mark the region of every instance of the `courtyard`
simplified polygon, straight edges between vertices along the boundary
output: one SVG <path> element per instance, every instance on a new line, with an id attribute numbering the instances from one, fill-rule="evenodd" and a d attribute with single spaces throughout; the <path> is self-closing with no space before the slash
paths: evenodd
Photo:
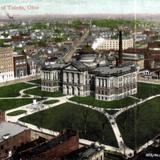
<path id="1" fill-rule="evenodd" d="M 20 119 L 21 121 L 33 124 L 39 127 L 41 127 L 49 129 L 56 131 L 60 131 L 64 129 L 65 128 L 71 128 L 79 131 L 80 137 L 81 138 L 87 139 L 95 141 L 98 141 L 105 144 L 117 147 L 117 143 L 113 132 L 109 122 L 108 121 L 105 116 L 96 111 L 94 111 L 88 108 L 82 107 L 84 106 L 77 105 L 70 103 L 65 103 L 63 104 L 55 107 L 44 111 L 38 112 L 34 114 L 24 117 Z"/>

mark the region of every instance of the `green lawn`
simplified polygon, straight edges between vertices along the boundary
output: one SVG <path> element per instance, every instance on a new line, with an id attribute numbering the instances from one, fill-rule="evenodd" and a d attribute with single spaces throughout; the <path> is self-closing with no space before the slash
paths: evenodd
<path id="1" fill-rule="evenodd" d="M 51 100 L 43 102 L 43 104 L 53 104 L 59 102 L 59 100 Z"/>
<path id="2" fill-rule="evenodd" d="M 139 98 L 145 99 L 145 98 L 158 94 L 160 94 L 160 85 L 152 84 L 142 83 L 138 83 L 138 92 L 135 96 Z"/>
<path id="3" fill-rule="evenodd" d="M 34 86 L 29 84 L 23 83 L 17 83 L 17 84 L 6 86 L 0 87 L 0 97 L 15 97 L 19 96 L 19 91 L 26 88 L 32 87 Z"/>
<path id="4" fill-rule="evenodd" d="M 153 138 L 160 133 L 160 97 L 153 99 L 138 106 L 133 109 L 127 111 L 123 113 L 117 118 L 117 122 L 123 137 L 127 145 L 131 147 L 132 148 L 134 148 L 134 146 L 138 146 L 142 145 L 148 141 L 149 140 Z"/>
<path id="5" fill-rule="evenodd" d="M 60 97 L 64 95 L 59 91 L 55 92 L 51 92 L 41 91 L 41 90 L 40 86 L 39 88 L 37 88 L 25 91 L 26 94 L 28 94 L 40 96 L 45 97 Z"/>
<path id="6" fill-rule="evenodd" d="M 117 146 L 117 143 L 114 135 L 110 125 L 107 119 L 101 114 L 96 111 L 77 105 L 75 105 L 70 103 L 66 103 L 59 106 L 43 111 L 22 118 L 21 121 L 27 122 L 39 126 L 37 127 L 42 127 L 56 131 L 60 131 L 64 129 L 65 128 L 72 128 L 79 131 L 80 136 L 81 138 L 85 138 L 91 140 L 97 141 L 110 145 Z"/>
<path id="7" fill-rule="evenodd" d="M 0 99 L 0 110 L 5 111 L 16 108 L 22 106 L 29 104 L 33 102 L 33 99 L 28 99 L 22 98 L 24 99 Z"/>
<path id="8" fill-rule="evenodd" d="M 80 103 L 94 106 L 104 108 L 120 108 L 128 106 L 135 103 L 136 101 L 135 99 L 128 97 L 120 100 L 108 101 L 97 100 L 93 97 L 91 96 L 87 96 L 89 97 L 73 97 L 69 99 L 72 101 L 74 101 Z"/>
<path id="9" fill-rule="evenodd" d="M 17 116 L 23 114 L 27 112 L 26 110 L 16 110 L 18 111 L 11 112 L 6 115 L 10 116 Z"/>

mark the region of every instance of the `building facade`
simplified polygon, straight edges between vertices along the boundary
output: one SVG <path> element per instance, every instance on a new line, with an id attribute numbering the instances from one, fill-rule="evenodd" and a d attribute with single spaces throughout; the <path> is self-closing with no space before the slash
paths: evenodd
<path id="1" fill-rule="evenodd" d="M 87 66 L 80 62 L 75 61 L 60 68 L 58 66 L 54 66 L 48 69 L 49 68 L 44 68 L 42 71 L 41 78 L 42 84 L 41 86 L 42 90 L 52 92 L 53 92 L 60 90 L 60 88 L 64 95 L 85 96 L 94 95 L 96 99 L 111 101 L 112 100 L 117 100 L 137 93 L 137 69 L 134 67 L 130 65 L 121 66 L 115 67 L 99 67 L 93 70 L 89 70 Z"/>
<path id="2" fill-rule="evenodd" d="M 88 69 L 83 63 L 79 62 L 74 62 L 70 64 L 63 68 L 63 94 L 67 95 L 84 96 L 89 96 L 90 94 L 90 85 Z"/>
<path id="3" fill-rule="evenodd" d="M 127 66 L 125 67 L 110 68 L 104 67 L 100 67 L 96 69 L 94 71 L 96 75 L 95 78 L 95 98 L 101 100 L 105 100 L 109 101 L 113 100 L 117 100 L 133 95 L 137 93 L 137 71 L 133 68 L 129 67 L 131 66 Z"/>
<path id="4" fill-rule="evenodd" d="M 13 56 L 14 62 L 14 74 L 15 78 L 20 78 L 28 75 L 28 70 L 27 59 L 25 55 L 15 55 Z"/>
<path id="5" fill-rule="evenodd" d="M 123 62 L 126 63 L 133 64 L 139 67 L 139 71 L 140 70 L 144 69 L 144 55 L 136 53 L 123 53 Z"/>
<path id="6" fill-rule="evenodd" d="M 14 71 L 13 56 L 13 51 L 11 47 L 0 47 L 0 82 L 4 82 L 9 81 L 14 79 Z"/>
<path id="7" fill-rule="evenodd" d="M 47 66 L 49 67 L 42 68 L 41 73 L 41 90 L 44 91 L 53 92 L 57 91 L 62 90 L 62 68 L 64 67 L 63 63 L 61 66 L 61 64 L 57 65 L 59 64 L 52 66 L 53 67 Z"/>
<path id="8" fill-rule="evenodd" d="M 98 40 L 95 40 L 94 44 L 93 42 L 92 48 L 95 50 L 119 50 L 119 39 L 103 39 Z M 122 42 L 122 46 L 123 50 L 130 48 L 133 48 L 134 43 L 133 38 L 129 38 L 131 39 L 123 39 Z"/>

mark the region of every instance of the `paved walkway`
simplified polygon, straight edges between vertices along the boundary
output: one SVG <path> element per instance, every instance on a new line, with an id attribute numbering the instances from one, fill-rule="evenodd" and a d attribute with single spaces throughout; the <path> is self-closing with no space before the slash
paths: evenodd
<path id="1" fill-rule="evenodd" d="M 19 119 L 25 116 L 31 115 L 31 114 L 42 111 L 47 109 L 52 108 L 56 106 L 60 105 L 67 102 L 67 99 L 71 97 L 72 96 L 64 96 L 64 97 L 48 98 L 48 99 L 37 102 L 37 104 L 36 105 L 30 104 L 23 106 L 13 109 L 6 111 L 6 120 L 8 121 L 17 122 L 18 120 Z M 7 116 L 7 114 L 15 111 L 19 111 L 17 110 L 26 110 L 27 112 L 23 114 L 16 116 Z M 50 100 L 58 100 L 58 102 L 52 104 L 46 105 L 43 104 L 43 102 L 48 101 Z"/>
<path id="2" fill-rule="evenodd" d="M 134 151 L 126 146 L 124 142 L 121 134 L 118 127 L 115 119 L 114 116 L 108 114 L 108 112 L 107 114 L 103 108 L 94 107 L 89 105 L 82 104 L 68 100 L 68 102 L 78 105 L 81 105 L 85 107 L 89 108 L 93 110 L 95 110 L 99 112 L 105 116 L 109 121 L 113 130 L 113 131 L 115 135 L 115 137 L 117 141 L 119 149 L 118 148 L 119 152 L 120 153 L 121 153 L 125 155 L 129 158 L 129 157 L 134 155 Z"/>
<path id="3" fill-rule="evenodd" d="M 20 78 L 21 79 L 18 78 L 10 81 L 2 82 L 1 81 L 0 86 L 5 86 L 14 84 L 28 81 L 40 79 L 40 74 L 39 74 L 32 76 L 32 75 Z"/>

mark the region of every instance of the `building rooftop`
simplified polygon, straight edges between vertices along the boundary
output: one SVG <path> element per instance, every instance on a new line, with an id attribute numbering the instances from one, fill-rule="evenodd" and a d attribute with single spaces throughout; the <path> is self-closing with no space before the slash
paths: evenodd
<path id="1" fill-rule="evenodd" d="M 86 65 L 79 61 L 74 61 L 70 64 L 79 70 L 82 71 L 88 70 L 88 67 Z"/>
<path id="2" fill-rule="evenodd" d="M 132 65 L 123 65 L 125 66 L 111 67 L 99 67 L 92 71 L 97 75 L 100 76 L 118 76 L 126 74 L 131 72 L 136 71 L 136 67 Z"/>
<path id="3" fill-rule="evenodd" d="M 85 146 L 71 153 L 65 157 L 65 158 L 69 160 L 74 158 L 75 160 L 79 160 L 81 159 L 86 160 L 93 156 L 94 155 L 102 151 L 103 149 L 103 147 L 101 147 L 97 146 L 93 144 L 89 146 Z"/>
<path id="4" fill-rule="evenodd" d="M 26 130 L 28 130 L 28 128 L 22 126 L 14 123 L 8 122 L 1 122 L 0 125 L 0 142 L 2 142 L 9 138 L 21 133 L 22 132 Z"/>
<path id="5" fill-rule="evenodd" d="M 48 141 L 39 141 L 44 143 L 37 144 L 39 143 L 34 144 L 36 143 L 33 144 L 35 145 L 29 145 L 28 148 L 23 148 L 19 151 L 18 155 L 19 154 L 22 156 L 30 155 L 31 156 L 37 155 L 43 152 L 49 151 L 48 150 L 53 148 L 56 147 L 56 146 L 66 142 L 66 141 L 72 137 L 77 136 L 77 132 L 69 129 L 64 130 L 59 136 L 58 136 Z"/>
<path id="6" fill-rule="evenodd" d="M 49 70 L 50 71 L 59 69 L 59 70 L 63 68 L 64 66 L 65 68 L 65 64 L 58 64 L 57 63 L 53 64 L 47 65 L 42 68 L 42 70 Z"/>
<path id="7" fill-rule="evenodd" d="M 133 53 L 123 53 L 123 60 L 143 60 L 144 59 L 144 55 L 136 53 L 132 54 Z"/>

